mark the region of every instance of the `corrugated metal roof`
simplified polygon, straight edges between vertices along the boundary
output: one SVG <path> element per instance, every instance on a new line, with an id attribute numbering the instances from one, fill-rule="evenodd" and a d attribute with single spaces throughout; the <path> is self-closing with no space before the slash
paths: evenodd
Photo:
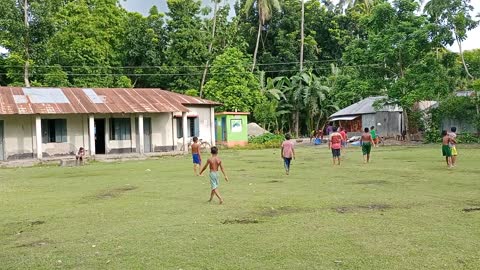
<path id="1" fill-rule="evenodd" d="M 369 97 L 362 100 L 343 109 L 331 115 L 330 118 L 342 116 L 367 114 L 374 113 L 378 111 L 400 112 L 404 111 L 398 106 L 391 106 L 387 105 L 377 110 L 373 106 L 376 101 L 381 100 L 387 98 L 383 96 L 378 96 L 376 97 Z"/>
<path id="2" fill-rule="evenodd" d="M 220 103 L 159 89 L 144 89 L 102 88 L 95 89 L 87 88 L 31 88 L 9 87 L 0 87 L 0 115 L 11 114 L 65 114 L 88 113 L 147 113 L 170 112 L 187 112 L 190 110 L 184 105 L 204 105 L 213 106 L 220 105 Z"/>

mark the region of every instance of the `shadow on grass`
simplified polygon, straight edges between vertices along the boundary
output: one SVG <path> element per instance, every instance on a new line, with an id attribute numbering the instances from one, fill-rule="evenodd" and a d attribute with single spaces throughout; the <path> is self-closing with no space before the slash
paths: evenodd
<path id="1" fill-rule="evenodd" d="M 115 188 L 107 190 L 101 192 L 96 195 L 95 196 L 96 199 L 109 199 L 116 198 L 122 195 L 123 193 L 137 189 L 137 187 L 133 186 L 125 186 L 123 187 Z"/>
<path id="2" fill-rule="evenodd" d="M 386 210 L 392 209 L 393 207 L 387 204 L 371 204 L 367 205 L 361 205 L 345 206 L 341 206 L 333 208 L 331 209 L 341 214 L 348 213 L 354 213 L 364 211 L 382 211 L 382 212 Z"/>

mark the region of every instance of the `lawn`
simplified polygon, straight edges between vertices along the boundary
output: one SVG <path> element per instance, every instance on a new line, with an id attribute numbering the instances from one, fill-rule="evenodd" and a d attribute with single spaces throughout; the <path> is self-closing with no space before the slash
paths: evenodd
<path id="1" fill-rule="evenodd" d="M 291 175 L 285 176 L 278 150 L 220 151 L 230 182 L 221 181 L 220 190 L 225 200 L 225 204 L 207 203 L 210 190 L 207 176 L 194 178 L 189 157 L 171 157 L 153 160 L 112 163 L 95 163 L 82 167 L 37 167 L 0 170 L 0 269 L 282 269 L 480 269 L 480 211 L 467 212 L 462 209 L 480 207 L 480 149 L 476 147 L 459 147 L 460 158 L 455 169 L 447 169 L 438 146 L 415 147 L 380 147 L 373 150 L 372 163 L 364 166 L 359 148 L 349 148 L 342 166 L 332 166 L 327 148 L 306 147 L 297 149 L 297 160 L 293 161 Z"/>

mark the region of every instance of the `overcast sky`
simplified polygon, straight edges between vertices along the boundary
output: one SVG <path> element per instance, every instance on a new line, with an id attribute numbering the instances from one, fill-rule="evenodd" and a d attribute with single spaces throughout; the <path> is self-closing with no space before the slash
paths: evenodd
<path id="1" fill-rule="evenodd" d="M 129 11 L 135 11 L 139 12 L 143 14 L 147 14 L 152 5 L 156 5 L 161 11 L 166 11 L 167 7 L 166 0 L 128 0 L 124 1 L 121 1 L 122 5 Z M 468 39 L 462 43 L 462 47 L 466 50 L 480 48 L 480 26 L 472 31 L 468 32 Z M 476 9 L 474 14 L 480 13 L 480 0 L 471 0 L 472 4 Z M 202 0 L 205 5 L 210 5 L 211 1 L 209 0 Z M 454 45 L 451 50 L 458 52 L 458 46 Z M 235 3 L 235 0 L 223 0 L 224 3 L 226 1 Z"/>

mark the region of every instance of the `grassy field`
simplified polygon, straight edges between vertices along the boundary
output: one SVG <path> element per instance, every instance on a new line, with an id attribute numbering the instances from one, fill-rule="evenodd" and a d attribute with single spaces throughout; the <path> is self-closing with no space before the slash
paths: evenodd
<path id="1" fill-rule="evenodd" d="M 210 191 L 208 177 L 193 177 L 190 157 L 172 157 L 154 160 L 113 163 L 95 163 L 82 167 L 38 167 L 0 170 L 0 269 L 305 269 L 480 269 L 480 211 L 464 212 L 464 208 L 480 207 L 480 148 L 459 148 L 461 154 L 457 168 L 447 169 L 438 147 L 423 146 L 419 147 L 386 147 L 373 149 L 373 163 L 364 166 L 359 148 L 350 148 L 341 166 L 332 166 L 328 149 L 308 147 L 297 149 L 297 160 L 293 161 L 291 175 L 285 177 L 278 150 L 224 151 L 220 153 L 230 179 L 230 183 L 221 182 L 220 189 L 226 204 L 207 203 Z"/>

